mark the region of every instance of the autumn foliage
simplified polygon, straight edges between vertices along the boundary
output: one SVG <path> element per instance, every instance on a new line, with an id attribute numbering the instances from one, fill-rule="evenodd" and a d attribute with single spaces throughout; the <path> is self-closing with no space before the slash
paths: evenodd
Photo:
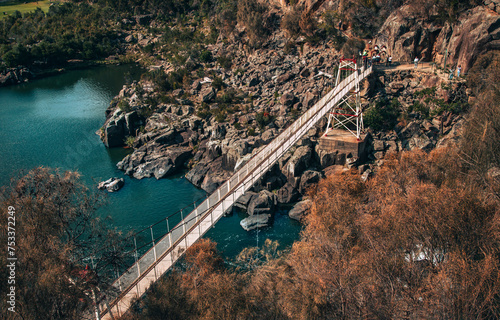
<path id="1" fill-rule="evenodd" d="M 176 289 L 166 296 L 148 295 L 144 306 L 148 310 L 176 297 L 189 301 L 190 313 L 184 313 L 183 317 L 194 319 L 268 319 L 451 319 L 491 319 L 500 317 L 500 245 L 500 212 L 497 199 L 488 195 L 483 186 L 462 170 L 457 153 L 450 149 L 440 149 L 429 154 L 422 152 L 406 152 L 389 159 L 373 179 L 363 184 L 355 171 L 329 177 L 321 181 L 311 193 L 313 200 L 312 212 L 307 216 L 301 240 L 295 243 L 289 253 L 246 272 L 230 270 L 224 267 L 215 250 L 214 244 L 205 240 L 187 252 L 185 273 L 174 273 L 159 286 L 175 284 Z M 140 319 L 152 318 L 137 312 L 134 317 Z"/>

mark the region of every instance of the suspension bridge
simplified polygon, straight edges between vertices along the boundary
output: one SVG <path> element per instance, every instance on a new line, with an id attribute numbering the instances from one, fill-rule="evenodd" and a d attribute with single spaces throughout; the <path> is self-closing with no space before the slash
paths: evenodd
<path id="1" fill-rule="evenodd" d="M 136 299 L 144 294 L 150 286 L 171 268 L 184 252 L 213 227 L 226 211 L 230 210 L 237 199 L 253 186 L 276 162 L 283 155 L 322 118 L 327 114 L 333 119 L 349 130 L 348 124 L 354 123 L 356 127 L 351 133 L 359 138 L 362 115 L 359 104 L 350 105 L 347 98 L 354 93 L 358 95 L 359 101 L 359 83 L 372 72 L 372 67 L 358 69 L 355 60 L 343 59 L 340 64 L 335 87 L 273 140 L 256 154 L 215 191 L 186 215 L 170 230 L 168 217 L 166 223 L 168 229 L 167 233 L 155 242 L 151 228 L 152 246 L 140 259 L 136 255 L 135 263 L 113 283 L 113 291 L 109 292 L 103 302 L 96 307 L 95 313 L 97 319 L 115 319 L 126 313 Z M 348 115 L 344 109 L 334 112 L 339 105 L 347 105 L 349 109 Z M 338 118 L 343 115 L 343 119 Z"/>

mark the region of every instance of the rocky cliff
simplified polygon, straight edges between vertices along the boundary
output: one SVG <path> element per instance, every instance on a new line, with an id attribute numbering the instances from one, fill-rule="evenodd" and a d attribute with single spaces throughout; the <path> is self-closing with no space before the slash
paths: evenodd
<path id="1" fill-rule="evenodd" d="M 425 61 L 434 61 L 442 66 L 444 62 L 444 54 L 448 53 L 446 64 L 452 66 L 461 65 L 464 73 L 470 68 L 477 57 L 488 50 L 500 49 L 500 6 L 493 6 L 496 11 L 491 10 L 488 6 L 479 6 L 465 12 L 461 15 L 457 22 L 447 22 L 442 24 L 437 21 L 430 23 L 422 19 L 416 18 L 410 6 L 406 5 L 394 11 L 387 19 L 373 41 L 380 46 L 385 45 L 395 61 L 410 62 L 417 56 Z"/>

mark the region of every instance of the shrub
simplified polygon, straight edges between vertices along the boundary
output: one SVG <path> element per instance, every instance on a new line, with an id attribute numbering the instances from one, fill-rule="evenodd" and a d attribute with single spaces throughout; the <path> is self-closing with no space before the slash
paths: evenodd
<path id="1" fill-rule="evenodd" d="M 215 116 L 215 120 L 220 123 L 225 122 L 226 120 L 226 113 L 222 111 L 216 114 L 218 115 Z"/>
<path id="2" fill-rule="evenodd" d="M 410 113 L 413 112 L 417 112 L 421 114 L 423 118 L 428 119 L 430 115 L 430 108 L 426 105 L 420 102 L 416 102 L 408 108 L 408 112 Z"/>
<path id="3" fill-rule="evenodd" d="M 260 112 L 256 114 L 256 121 L 259 126 L 260 129 L 264 128 L 266 126 L 273 121 L 273 118 L 269 113 L 265 112 Z"/>
<path id="4" fill-rule="evenodd" d="M 127 136 L 124 140 L 125 145 L 126 145 L 131 148 L 132 148 L 135 141 L 135 137 L 129 136 Z"/>
<path id="5" fill-rule="evenodd" d="M 270 31 L 270 26 L 266 16 L 267 8 L 256 0 L 241 0 L 238 4 L 238 8 L 237 19 L 240 23 L 246 27 L 246 31 L 250 40 L 250 44 L 254 46 L 259 46 L 262 41 L 269 35 Z"/>
<path id="6" fill-rule="evenodd" d="M 350 58 L 354 57 L 354 58 L 358 57 L 359 52 L 365 49 L 365 44 L 363 40 L 357 39 L 350 39 L 345 42 L 345 43 L 342 48 L 342 53 L 346 58 Z"/>
<path id="7" fill-rule="evenodd" d="M 364 114 L 364 123 L 368 126 L 377 131 L 385 130 L 389 130 L 393 128 L 397 124 L 397 120 L 400 114 L 400 107 L 399 102 L 394 98 L 391 102 L 384 100 L 380 100 L 376 102 L 375 106 L 370 107 Z"/>
<path id="8" fill-rule="evenodd" d="M 126 113 L 131 112 L 132 110 L 132 108 L 130 106 L 128 101 L 124 99 L 123 99 L 119 101 L 117 105 L 120 110 Z"/>
<path id="9" fill-rule="evenodd" d="M 300 17 L 299 25 L 301 30 L 303 34 L 307 35 L 309 37 L 313 36 L 317 28 L 317 22 L 313 17 L 311 13 L 307 10 L 303 10 Z"/>
<path id="10" fill-rule="evenodd" d="M 201 62 L 205 63 L 209 63 L 213 61 L 213 57 L 211 52 L 207 50 L 203 50 L 201 53 L 199 58 Z"/>
<path id="11" fill-rule="evenodd" d="M 469 72 L 468 79 L 469 83 L 477 97 L 470 113 L 464 127 L 463 139 L 461 145 L 462 157 L 467 160 L 467 165 L 480 172 L 485 173 L 493 167 L 500 167 L 500 103 L 500 85 L 498 81 L 500 74 L 500 53 L 496 52 L 490 52 L 479 58 Z M 496 190 L 496 196 L 500 199 L 500 191 Z"/>
<path id="12" fill-rule="evenodd" d="M 217 56 L 217 61 L 221 66 L 223 68 L 227 70 L 231 68 L 232 64 L 232 62 L 231 58 L 225 55 L 223 55 L 218 57 Z"/>
<path id="13" fill-rule="evenodd" d="M 223 88 L 224 84 L 223 79 L 219 77 L 215 77 L 211 84 L 213 88 L 218 89 L 216 90 L 221 90 Z"/>
<path id="14" fill-rule="evenodd" d="M 290 37 L 296 37 L 300 35 L 301 31 L 300 25 L 299 24 L 301 16 L 301 12 L 298 11 L 294 9 L 290 11 L 283 17 L 283 18 L 281 22 L 281 27 L 288 33 Z"/>

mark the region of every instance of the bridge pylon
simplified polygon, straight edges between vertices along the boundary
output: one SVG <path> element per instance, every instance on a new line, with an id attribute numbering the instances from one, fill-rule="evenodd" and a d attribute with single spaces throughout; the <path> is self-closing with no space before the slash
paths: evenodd
<path id="1" fill-rule="evenodd" d="M 355 75 L 355 86 L 337 103 L 329 114 L 325 135 L 325 138 L 329 131 L 333 129 L 340 128 L 348 131 L 356 137 L 357 141 L 361 141 L 361 135 L 364 131 L 364 128 L 362 110 L 360 100 L 359 76 L 356 59 L 346 59 L 342 58 L 340 61 L 335 84 L 335 88 L 345 79 L 353 74 Z"/>

